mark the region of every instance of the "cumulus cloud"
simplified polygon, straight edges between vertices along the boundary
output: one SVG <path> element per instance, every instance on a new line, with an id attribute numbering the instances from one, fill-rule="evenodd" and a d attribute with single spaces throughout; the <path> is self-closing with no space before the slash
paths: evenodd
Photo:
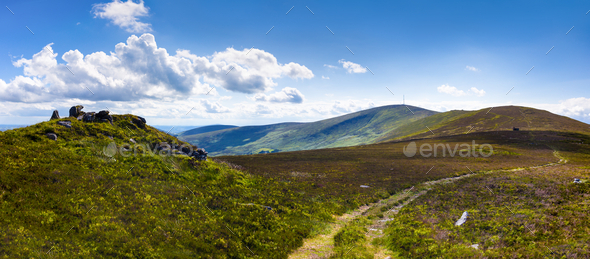
<path id="1" fill-rule="evenodd" d="M 471 87 L 470 90 L 472 92 L 478 96 L 480 97 L 485 95 L 486 92 L 482 89 L 483 90 L 479 90 L 475 87 Z"/>
<path id="2" fill-rule="evenodd" d="M 564 101 L 560 101 L 560 104 L 555 107 L 554 109 L 557 113 L 566 115 L 566 116 L 582 118 L 586 119 L 590 118 L 590 98 L 580 97 L 575 98 L 571 98 Z"/>
<path id="3" fill-rule="evenodd" d="M 140 22 L 138 21 L 138 17 L 148 16 L 149 8 L 145 6 L 143 0 L 138 3 L 128 0 L 126 3 L 119 0 L 114 0 L 113 2 L 107 3 L 102 3 L 93 5 L 92 11 L 96 17 L 109 20 L 114 24 L 124 29 L 128 32 L 133 33 L 147 32 L 152 31 L 151 24 Z"/>
<path id="4" fill-rule="evenodd" d="M 0 79 L 0 100 L 18 102 L 35 102 L 52 100 L 62 98 L 75 98 L 97 100 L 125 101 L 147 99 L 171 100 L 176 99 L 185 99 L 192 95 L 205 94 L 210 91 L 210 95 L 218 94 L 212 86 L 219 86 L 231 91 L 250 94 L 267 91 L 278 85 L 272 80 L 286 76 L 296 79 L 300 78 L 308 79 L 314 76 L 311 70 L 304 66 L 296 63 L 280 64 L 272 54 L 259 49 L 253 49 L 247 56 L 248 48 L 241 51 L 230 48 L 220 52 L 215 52 L 211 57 L 203 57 L 193 54 L 188 50 L 177 50 L 175 55 L 170 55 L 165 48 L 159 48 L 152 34 L 147 33 L 138 37 L 134 35 L 130 36 L 125 43 L 120 43 L 115 46 L 115 51 L 108 54 L 101 52 L 92 53 L 85 56 L 78 50 L 71 50 L 62 55 L 65 64 L 58 64 L 56 58 L 58 54 L 53 52 L 50 44 L 37 53 L 31 59 L 21 58 L 12 64 L 17 67 L 23 67 L 24 76 L 17 76 L 8 83 Z"/>
<path id="5" fill-rule="evenodd" d="M 253 97 L 257 101 L 265 101 L 279 103 L 283 103 L 287 102 L 294 103 L 301 103 L 304 101 L 304 97 L 302 93 L 298 90 L 296 88 L 286 87 L 281 90 L 281 92 L 277 92 L 273 94 L 268 95 L 268 96 L 264 94 L 258 94 Z"/>
<path id="6" fill-rule="evenodd" d="M 217 102 L 212 102 L 208 100 L 204 99 L 202 99 L 201 98 L 200 103 L 203 107 L 207 113 L 226 113 L 230 111 L 228 108 L 223 106 Z"/>
<path id="7" fill-rule="evenodd" d="M 365 68 L 360 65 L 349 61 L 345 61 L 344 59 L 337 61 L 342 64 L 344 69 L 346 69 L 348 73 L 364 73 L 367 71 L 366 68 Z"/>
<path id="8" fill-rule="evenodd" d="M 437 88 L 438 92 L 448 94 L 455 96 L 462 96 L 466 94 L 463 90 L 460 90 L 453 86 L 449 86 L 447 83 L 446 85 L 442 85 Z"/>
<path id="9" fill-rule="evenodd" d="M 464 69 L 475 72 L 481 71 L 480 70 L 474 67 L 470 66 L 466 66 L 466 68 Z"/>
<path id="10" fill-rule="evenodd" d="M 326 77 L 322 75 L 322 79 L 331 79 L 328 77 Z"/>
<path id="11" fill-rule="evenodd" d="M 326 64 L 324 64 L 324 67 L 333 68 L 331 69 L 336 69 L 339 67 L 335 66 Z"/>

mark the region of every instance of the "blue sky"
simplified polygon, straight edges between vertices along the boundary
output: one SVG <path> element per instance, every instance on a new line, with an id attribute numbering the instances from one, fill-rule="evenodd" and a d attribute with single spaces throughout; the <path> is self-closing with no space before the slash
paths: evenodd
<path id="1" fill-rule="evenodd" d="M 0 13 L 0 49 L 5 55 L 0 60 L 0 124 L 34 123 L 48 119 L 55 108 L 64 116 L 71 105 L 84 104 L 86 112 L 109 108 L 115 114 L 131 113 L 145 116 L 152 125 L 196 125 L 219 124 L 251 125 L 295 121 L 313 121 L 372 107 L 400 103 L 405 94 L 406 103 L 438 111 L 457 109 L 471 110 L 500 105 L 518 105 L 536 107 L 590 123 L 590 13 L 590 3 L 583 1 L 556 2 L 520 1 L 385 1 L 377 2 L 355 1 L 147 1 L 143 2 L 109 1 L 5 1 L 5 8 Z"/>

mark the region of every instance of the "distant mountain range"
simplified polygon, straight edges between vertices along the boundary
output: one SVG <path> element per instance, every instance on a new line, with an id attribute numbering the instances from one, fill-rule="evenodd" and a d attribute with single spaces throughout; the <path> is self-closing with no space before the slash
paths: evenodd
<path id="1" fill-rule="evenodd" d="M 390 134 L 400 127 L 407 124 L 438 113 L 434 111 L 412 106 L 392 105 L 369 109 L 320 121 L 307 123 L 283 123 L 259 126 L 252 126 L 236 127 L 201 133 L 193 134 L 186 132 L 180 133 L 178 138 L 204 148 L 208 151 L 210 156 L 221 155 L 236 155 L 258 153 L 288 151 L 316 149 L 359 145 L 374 143 L 385 135 Z"/>
<path id="2" fill-rule="evenodd" d="M 567 117 L 554 114 L 547 111 L 532 108 L 516 106 L 504 106 L 471 111 L 455 110 L 441 113 L 413 106 L 397 105 L 389 105 L 365 110 L 337 117 L 310 123 L 285 123 L 257 126 L 248 126 L 240 127 L 225 125 L 218 125 L 208 126 L 186 131 L 178 134 L 178 138 L 206 149 L 211 156 L 228 155 L 236 155 L 342 147 L 419 138 L 427 138 L 462 134 L 486 131 L 525 130 L 549 130 L 553 131 L 590 132 L 590 125 Z"/>

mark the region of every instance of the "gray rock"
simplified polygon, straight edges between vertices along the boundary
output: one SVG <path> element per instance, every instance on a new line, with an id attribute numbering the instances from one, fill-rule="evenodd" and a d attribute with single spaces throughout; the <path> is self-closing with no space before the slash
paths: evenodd
<path id="1" fill-rule="evenodd" d="M 468 213 L 466 210 L 462 215 L 460 219 L 455 223 L 455 226 L 459 226 L 465 223 L 468 217 Z"/>
<path id="2" fill-rule="evenodd" d="M 132 138 L 129 139 L 130 141 L 131 142 L 135 144 L 136 144 L 136 141 Z"/>
<path id="3" fill-rule="evenodd" d="M 102 119 L 106 119 L 106 116 L 109 115 L 109 111 L 107 110 L 101 110 L 103 111 L 99 111 L 96 115 L 97 118 Z"/>
<path id="4" fill-rule="evenodd" d="M 50 120 L 59 119 L 60 119 L 60 118 L 59 114 L 57 110 L 54 110 L 50 119 Z"/>
<path id="5" fill-rule="evenodd" d="M 68 127 L 66 128 L 71 128 L 72 126 L 71 127 L 71 122 L 69 121 L 58 121 L 57 124 L 63 126 Z"/>
<path id="6" fill-rule="evenodd" d="M 54 133 L 47 133 L 46 135 L 49 139 L 53 140 L 57 140 L 57 135 Z"/>
<path id="7" fill-rule="evenodd" d="M 145 128 L 146 123 L 144 119 L 142 117 L 136 116 L 138 117 L 133 117 L 132 119 L 132 123 L 136 125 L 140 128 Z"/>
<path id="8" fill-rule="evenodd" d="M 581 180 L 577 178 L 575 178 L 574 181 L 574 183 L 581 183 Z"/>
<path id="9" fill-rule="evenodd" d="M 84 114 L 83 118 L 83 122 L 93 122 L 95 119 L 95 114 L 94 112 L 91 112 Z"/>
<path id="10" fill-rule="evenodd" d="M 82 105 L 78 105 L 76 106 L 72 106 L 69 111 L 69 116 L 72 117 L 77 117 L 81 115 L 81 112 L 84 107 Z"/>

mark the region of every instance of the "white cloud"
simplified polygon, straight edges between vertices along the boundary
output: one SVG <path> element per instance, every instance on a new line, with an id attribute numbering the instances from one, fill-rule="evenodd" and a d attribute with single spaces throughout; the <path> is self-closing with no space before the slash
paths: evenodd
<path id="1" fill-rule="evenodd" d="M 338 61 L 339 63 L 343 64 L 343 68 L 347 69 L 347 72 L 350 73 L 364 73 L 367 71 L 366 68 L 365 68 L 360 65 L 349 61 L 344 61 L 346 60 L 342 59 Z"/>
<path id="2" fill-rule="evenodd" d="M 437 88 L 438 92 L 448 94 L 455 96 L 461 96 L 465 95 L 465 92 L 462 90 L 457 89 L 456 87 L 450 86 L 447 83 L 446 85 L 442 85 Z"/>
<path id="3" fill-rule="evenodd" d="M 558 105 L 552 109 L 557 113 L 572 117 L 577 117 L 586 119 L 590 118 L 590 98 L 580 97 L 575 98 L 571 98 L 564 101 L 560 101 Z"/>
<path id="4" fill-rule="evenodd" d="M 331 79 L 328 77 L 326 77 L 322 75 L 322 79 Z"/>
<path id="5" fill-rule="evenodd" d="M 335 66 L 326 64 L 324 64 L 324 67 L 333 68 L 331 69 L 336 69 L 339 67 Z"/>
<path id="6" fill-rule="evenodd" d="M 193 95 L 202 94 L 217 95 L 217 89 L 211 90 L 213 86 L 219 86 L 231 91 L 251 94 L 267 91 L 278 85 L 272 80 L 286 76 L 293 78 L 312 78 L 314 73 L 306 67 L 293 62 L 283 65 L 278 63 L 276 58 L 270 53 L 254 48 L 247 56 L 248 48 L 241 51 L 230 48 L 220 52 L 215 52 L 211 57 L 203 57 L 191 54 L 189 50 L 177 50 L 175 55 L 170 55 L 165 48 L 158 48 L 153 34 L 144 34 L 139 37 L 133 35 L 128 38 L 126 43 L 118 43 L 115 47 L 115 51 L 108 54 L 101 52 L 92 53 L 85 56 L 77 50 L 70 50 L 61 56 L 67 64 L 57 64 L 57 53 L 53 53 L 50 43 L 30 59 L 22 58 L 12 63 L 17 67 L 23 67 L 24 76 L 18 76 L 7 83 L 0 79 L 0 100 L 18 102 L 36 102 L 53 100 L 63 98 L 74 98 L 98 100 L 126 101 L 148 99 L 169 100 L 185 99 Z"/>
<path id="7" fill-rule="evenodd" d="M 262 94 L 258 94 L 254 96 L 254 100 L 259 101 L 263 101 L 279 103 L 284 103 L 288 102 L 293 103 L 302 103 L 304 100 L 304 96 L 300 91 L 295 88 L 286 87 L 281 90 L 281 92 L 277 92 L 273 94 L 268 95 Z"/>
<path id="8" fill-rule="evenodd" d="M 481 71 L 480 70 L 474 67 L 470 66 L 466 66 L 466 68 L 464 69 L 469 70 L 475 72 Z"/>
<path id="9" fill-rule="evenodd" d="M 200 103 L 203 107 L 207 113 L 226 113 L 230 111 L 228 108 L 223 106 L 217 102 L 212 102 L 208 100 L 204 99 L 202 99 L 201 98 Z"/>
<path id="10" fill-rule="evenodd" d="M 345 101 L 335 101 L 335 102 L 332 107 L 331 113 L 337 115 L 341 114 L 345 114 L 354 112 L 375 107 L 374 103 L 369 101 L 367 102 L 363 102 L 351 100 L 347 100 Z"/>
<path id="11" fill-rule="evenodd" d="M 94 4 L 92 10 L 95 18 L 97 17 L 110 20 L 114 24 L 124 29 L 128 32 L 133 33 L 148 32 L 152 31 L 151 24 L 140 22 L 138 21 L 138 17 L 148 16 L 149 8 L 145 6 L 143 0 L 138 3 L 134 3 L 133 1 L 129 0 L 126 3 L 119 0 L 114 0 L 113 2 L 107 3 Z"/>
<path id="12" fill-rule="evenodd" d="M 76 25 L 80 25 L 80 22 L 77 22 Z"/>
<path id="13" fill-rule="evenodd" d="M 483 90 L 479 90 L 475 87 L 471 87 L 470 90 L 472 92 L 478 96 L 480 97 L 485 95 L 486 92 L 482 89 Z"/>

